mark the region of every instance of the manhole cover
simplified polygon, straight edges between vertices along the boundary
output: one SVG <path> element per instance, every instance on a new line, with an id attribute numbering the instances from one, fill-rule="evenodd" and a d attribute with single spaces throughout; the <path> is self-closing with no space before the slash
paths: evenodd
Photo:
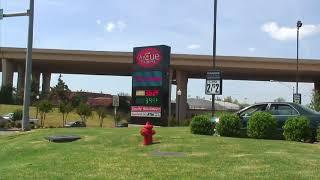
<path id="1" fill-rule="evenodd" d="M 44 138 L 51 142 L 70 142 L 75 141 L 79 139 L 81 139 L 81 137 L 76 135 L 52 135 L 54 136 L 49 136 Z"/>
<path id="2" fill-rule="evenodd" d="M 182 152 L 162 152 L 159 151 L 151 153 L 152 156 L 169 157 L 181 157 L 186 156 L 186 154 Z"/>

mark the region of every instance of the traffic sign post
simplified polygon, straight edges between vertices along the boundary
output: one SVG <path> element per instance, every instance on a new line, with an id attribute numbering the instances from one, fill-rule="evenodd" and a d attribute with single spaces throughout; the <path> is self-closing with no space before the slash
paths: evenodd
<path id="1" fill-rule="evenodd" d="M 301 104 L 301 94 L 300 93 L 296 93 L 294 94 L 293 95 L 293 102 L 297 104 Z"/>
<path id="2" fill-rule="evenodd" d="M 0 20 L 2 20 L 4 16 L 3 15 L 3 9 L 0 9 Z"/>
<path id="3" fill-rule="evenodd" d="M 206 75 L 206 81 L 205 94 L 208 95 L 222 95 L 222 74 L 220 70 L 211 70 L 213 71 L 208 71 Z"/>
<path id="4" fill-rule="evenodd" d="M 117 107 L 119 107 L 119 96 L 118 95 L 114 95 L 113 98 L 114 113 L 114 114 L 115 128 L 117 125 Z"/>

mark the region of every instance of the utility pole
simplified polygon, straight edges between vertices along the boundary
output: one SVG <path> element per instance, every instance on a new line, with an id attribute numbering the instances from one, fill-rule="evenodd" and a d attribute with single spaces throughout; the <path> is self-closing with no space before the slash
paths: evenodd
<path id="1" fill-rule="evenodd" d="M 299 30 L 302 26 L 302 22 L 301 21 L 297 21 L 297 45 L 296 49 L 297 47 L 296 54 L 296 94 L 298 94 L 299 93 L 298 88 L 298 81 L 299 67 L 298 69 L 299 61 Z"/>
<path id="2" fill-rule="evenodd" d="M 29 10 L 26 11 L 28 12 L 22 13 L 3 14 L 3 9 L 0 9 L 0 20 L 3 18 L 8 17 L 27 16 L 29 17 L 28 36 L 27 52 L 26 57 L 25 81 L 24 90 L 24 100 L 23 109 L 22 130 L 24 131 L 28 131 L 30 130 L 29 121 L 29 112 L 31 88 L 30 86 L 31 82 L 32 64 L 32 56 L 33 36 L 33 30 L 34 10 L 34 0 L 30 0 L 30 5 Z"/>
<path id="3" fill-rule="evenodd" d="M 214 0 L 214 14 L 213 31 L 213 70 L 215 70 L 216 66 L 216 29 L 217 13 L 217 0 Z M 216 115 L 215 114 L 215 94 L 212 94 L 212 116 Z"/>

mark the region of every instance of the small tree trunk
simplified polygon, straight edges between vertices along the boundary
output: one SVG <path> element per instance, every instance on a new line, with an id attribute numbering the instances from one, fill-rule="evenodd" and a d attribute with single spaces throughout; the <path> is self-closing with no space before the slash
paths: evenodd
<path id="1" fill-rule="evenodd" d="M 65 125 L 67 120 L 68 114 L 69 113 L 66 113 L 65 120 L 64 119 L 64 123 Z"/>
<path id="2" fill-rule="evenodd" d="M 100 118 L 100 126 L 102 129 L 103 123 L 103 118 Z"/>
<path id="3" fill-rule="evenodd" d="M 43 119 L 43 125 L 44 127 L 46 116 L 46 114 L 44 112 Z"/>
<path id="4" fill-rule="evenodd" d="M 65 123 L 65 114 L 63 112 L 62 116 L 63 114 L 62 123 L 62 127 L 64 127 Z"/>

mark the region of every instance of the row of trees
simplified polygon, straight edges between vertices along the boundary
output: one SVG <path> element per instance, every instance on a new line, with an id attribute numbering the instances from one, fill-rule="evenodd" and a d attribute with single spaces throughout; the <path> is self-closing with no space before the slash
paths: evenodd
<path id="1" fill-rule="evenodd" d="M 42 100 L 36 103 L 36 105 L 40 112 L 40 117 L 41 125 L 43 128 L 46 115 L 46 113 L 52 111 L 53 107 L 52 101 L 53 102 L 55 101 L 58 105 L 59 112 L 62 114 L 62 125 L 63 127 L 66 123 L 68 116 L 71 112 L 75 110 L 75 111 L 80 117 L 82 122 L 86 123 L 88 118 L 92 115 L 93 111 L 91 107 L 85 102 L 87 102 L 87 98 L 86 96 L 78 95 L 71 96 L 71 91 L 64 81 L 62 80 L 62 76 L 60 75 L 58 79 L 58 81 L 57 85 L 51 88 L 51 92 L 47 99 Z M 104 118 L 107 116 L 107 112 L 106 108 L 100 107 L 95 109 L 98 115 L 100 123 L 99 123 L 101 128 L 102 127 Z"/>

